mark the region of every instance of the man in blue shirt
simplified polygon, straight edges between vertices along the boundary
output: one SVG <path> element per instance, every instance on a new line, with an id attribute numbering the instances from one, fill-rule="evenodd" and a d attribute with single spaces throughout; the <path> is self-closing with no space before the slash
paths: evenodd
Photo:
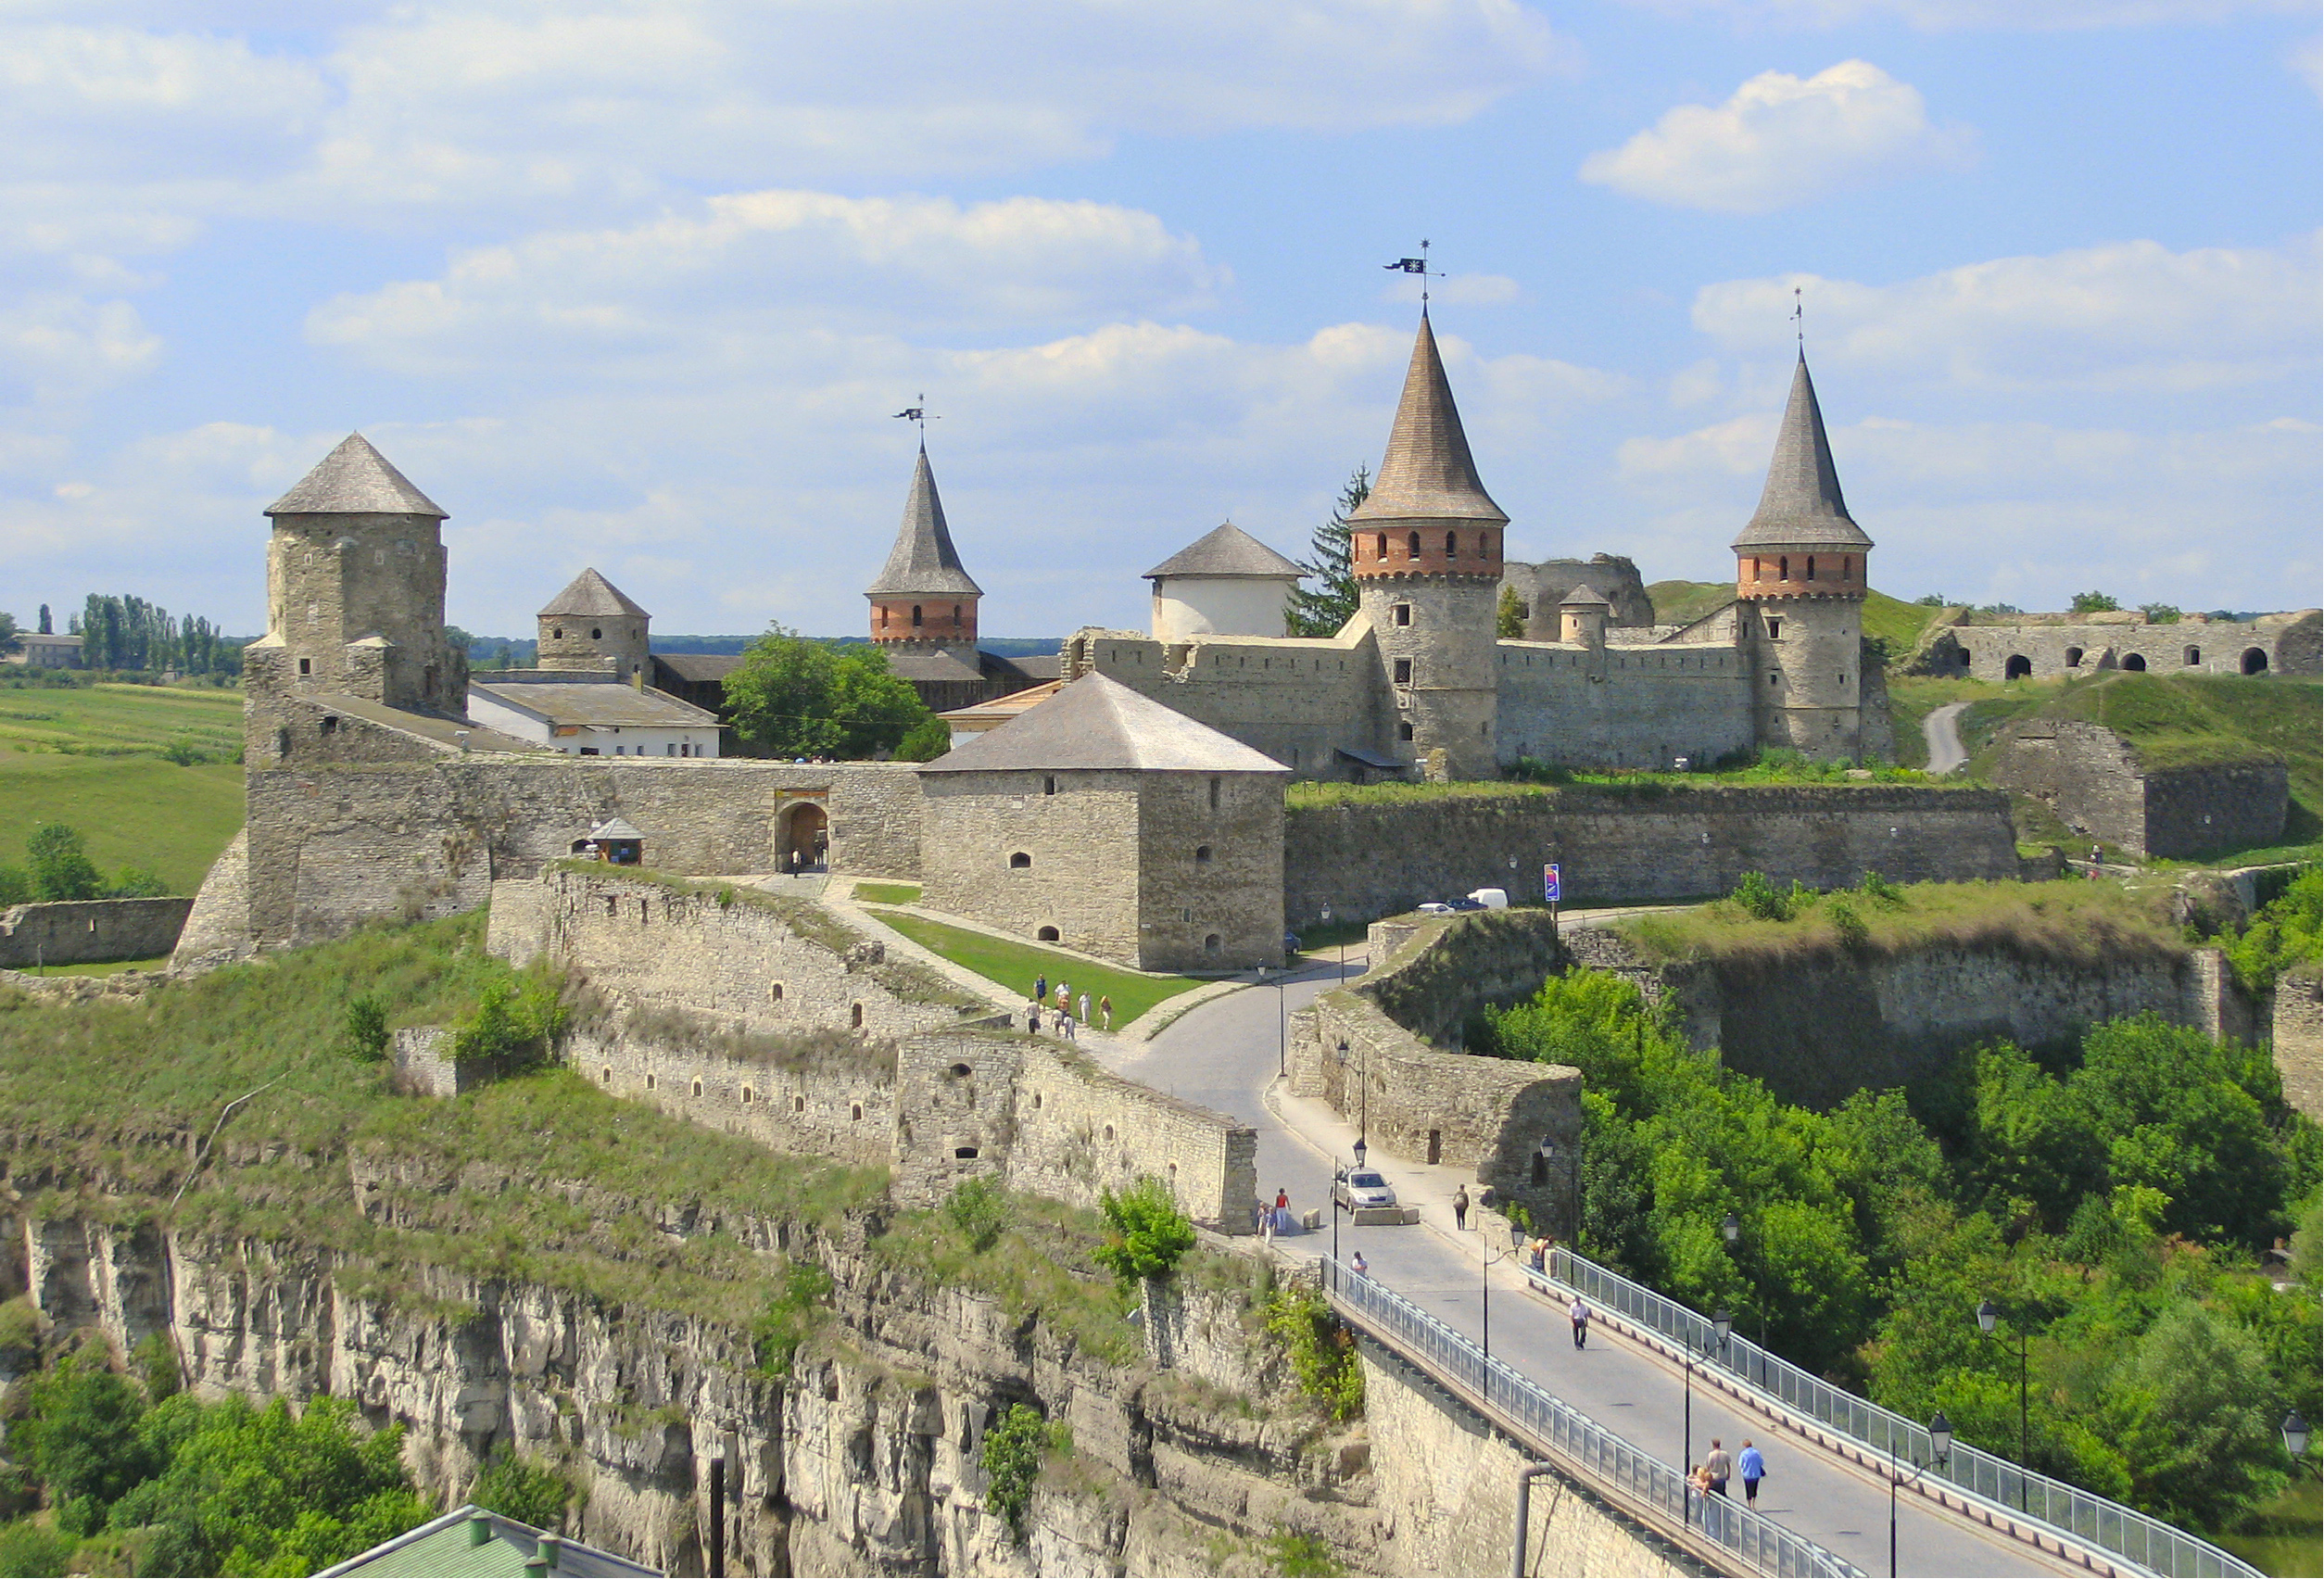
<path id="1" fill-rule="evenodd" d="M 1749 1439 L 1746 1439 L 1737 1460 L 1737 1470 L 1743 1482 L 1748 1508 L 1755 1509 L 1757 1490 L 1765 1472 L 1763 1457 Z"/>

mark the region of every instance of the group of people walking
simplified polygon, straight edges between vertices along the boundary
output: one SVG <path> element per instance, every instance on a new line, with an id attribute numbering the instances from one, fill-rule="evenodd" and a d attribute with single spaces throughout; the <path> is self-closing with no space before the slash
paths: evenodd
<path id="1" fill-rule="evenodd" d="M 1739 1455 L 1729 1456 L 1720 1438 L 1713 1438 L 1705 1461 L 1694 1467 L 1688 1478 L 1691 1485 L 1699 1493 L 1726 1497 L 1730 1479 L 1738 1473 L 1742 1479 L 1747 1508 L 1755 1509 L 1758 1489 L 1766 1473 L 1763 1457 L 1749 1438 L 1744 1441 Z"/>
<path id="2" fill-rule="evenodd" d="M 1093 1010 L 1091 996 L 1085 990 L 1078 998 L 1079 1017 L 1072 1012 L 1076 1003 L 1068 982 L 1061 979 L 1055 986 L 1055 1006 L 1052 1020 L 1057 1035 L 1067 1041 L 1076 1041 L 1078 1027 L 1090 1023 Z M 1044 974 L 1037 979 L 1027 1011 L 1028 1033 L 1038 1035 L 1042 1030 L 1043 1010 L 1050 997 L 1050 986 Z M 1109 995 L 1101 993 L 1094 1007 L 1104 1030 L 1110 1032 L 1113 1009 Z"/>

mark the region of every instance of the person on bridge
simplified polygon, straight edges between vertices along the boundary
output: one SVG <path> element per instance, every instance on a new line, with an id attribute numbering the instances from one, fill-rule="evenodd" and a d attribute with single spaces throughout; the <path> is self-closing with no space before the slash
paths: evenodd
<path id="1" fill-rule="evenodd" d="M 1359 1249 L 1353 1253 L 1351 1259 L 1351 1270 L 1359 1277 L 1368 1277 L 1368 1263 Z"/>
<path id="2" fill-rule="evenodd" d="M 1578 1351 L 1585 1347 L 1586 1333 L 1590 1314 L 1588 1306 L 1578 1293 L 1571 1303 L 1568 1313 L 1572 1324 L 1573 1345 Z"/>
<path id="3" fill-rule="evenodd" d="M 1458 1231 L 1465 1232 L 1465 1221 L 1470 1204 L 1470 1198 L 1464 1185 L 1458 1188 L 1452 1204 Z"/>
<path id="4" fill-rule="evenodd" d="M 1765 1473 L 1764 1459 L 1750 1439 L 1746 1439 L 1739 1454 L 1737 1466 L 1743 1481 L 1747 1508 L 1755 1509 L 1758 1488 Z"/>
<path id="5" fill-rule="evenodd" d="M 1704 1465 L 1709 1476 L 1709 1490 L 1723 1497 L 1727 1497 L 1727 1484 L 1732 1473 L 1733 1467 L 1731 1456 L 1725 1451 L 1720 1439 L 1714 1437 Z"/>

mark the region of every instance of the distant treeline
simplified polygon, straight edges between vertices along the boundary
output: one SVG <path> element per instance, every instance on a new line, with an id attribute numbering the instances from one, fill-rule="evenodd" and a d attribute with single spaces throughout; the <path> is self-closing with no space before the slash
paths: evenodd
<path id="1" fill-rule="evenodd" d="M 89 594 L 81 613 L 69 621 L 68 633 L 82 637 L 82 663 L 90 669 L 137 671 L 174 671 L 188 675 L 239 675 L 242 664 L 242 647 L 250 638 L 227 638 L 208 619 L 188 614 L 174 620 L 168 610 L 132 595 L 116 596 Z M 42 605 L 41 630 L 49 628 L 49 610 Z"/>
<path id="2" fill-rule="evenodd" d="M 456 627 L 448 627 L 448 634 L 455 643 L 464 642 L 472 668 L 527 668 L 537 660 L 537 639 L 474 636 Z M 656 635 L 650 638 L 650 650 L 656 653 L 731 655 L 745 652 L 758 638 L 751 635 L 721 636 Z M 1062 645 L 1061 638 L 979 638 L 979 648 L 1003 657 L 1045 656 L 1058 653 Z M 835 645 L 866 644 L 867 637 L 823 638 Z"/>

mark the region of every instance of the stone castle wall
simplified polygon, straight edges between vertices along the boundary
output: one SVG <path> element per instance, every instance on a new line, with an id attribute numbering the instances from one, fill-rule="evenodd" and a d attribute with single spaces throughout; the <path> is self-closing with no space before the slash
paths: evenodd
<path id="1" fill-rule="evenodd" d="M 1504 764 L 1526 757 L 1552 764 L 1667 769 L 1682 755 L 1700 765 L 1752 750 L 1754 743 L 1749 688 L 1750 667 L 1743 651 L 1731 645 L 1701 644 L 1588 649 L 1569 645 L 1505 642 L 1498 645 L 1500 688 L 1498 751 Z"/>
<path id="2" fill-rule="evenodd" d="M 931 909 L 964 916 L 1021 936 L 1049 938 L 1075 950 L 1138 966 L 1142 961 L 1139 904 L 1141 774 L 1094 771 L 1050 774 L 1006 772 L 940 773 L 925 777 L 923 903 Z"/>
<path id="3" fill-rule="evenodd" d="M 1658 621 L 1637 565 L 1627 557 L 1598 554 L 1587 560 L 1571 559 L 1504 563 L 1501 586 L 1514 589 L 1524 609 L 1524 640 L 1551 643 L 1560 639 L 1559 604 L 1577 587 L 1585 585 L 1607 599 L 1610 606 L 1610 627 L 1651 628 Z"/>
<path id="4" fill-rule="evenodd" d="M 35 966 L 158 958 L 172 952 L 196 902 L 189 897 L 171 897 L 27 903 L 0 909 L 0 968 L 30 968 Z"/>
<path id="5" fill-rule="evenodd" d="M 1346 746 L 1391 754 L 1393 699 L 1387 692 L 1377 642 L 1361 624 L 1344 636 L 1327 638 L 1204 638 L 1197 643 L 1165 643 L 1132 633 L 1092 630 L 1079 633 L 1066 650 L 1066 677 L 1093 669 L 1258 751 L 1307 778 L 1349 779 L 1360 770 L 1338 752 Z"/>
<path id="6" fill-rule="evenodd" d="M 1932 671 L 1998 682 L 2011 678 L 2012 659 L 2022 660 L 2029 677 L 2044 678 L 2124 668 L 2128 658 L 2136 654 L 2148 673 L 2239 675 L 2246 673 L 2249 654 L 2260 654 L 2266 673 L 2313 676 L 2318 673 L 2319 615 L 2315 610 L 2267 615 L 2248 623 L 2183 621 L 2152 625 L 2136 613 L 2094 616 L 2053 616 L 2010 624 L 1959 625 L 1930 642 L 1924 665 Z"/>
<path id="7" fill-rule="evenodd" d="M 886 1046 L 817 1047 L 797 1052 L 753 1049 L 748 1038 L 704 1036 L 689 1042 L 667 1034 L 603 1028 L 575 1033 L 565 1045 L 564 1059 L 577 1073 L 612 1094 L 656 1107 L 669 1116 L 747 1138 L 774 1151 L 813 1153 L 857 1165 L 886 1165 L 893 1155 L 896 1115 L 894 1054 Z"/>
<path id="8" fill-rule="evenodd" d="M 1506 888 L 1513 901 L 1539 900 L 1544 862 L 1561 861 L 1567 901 L 1615 902 L 1685 899 L 1728 891 L 1747 869 L 1825 889 L 1852 885 L 1870 870 L 1898 881 L 2014 880 L 2019 870 L 2005 795 L 1998 791 L 1870 786 L 1782 789 L 1679 788 L 1651 794 L 1577 788 L 1497 794 L 1452 794 L 1383 802 L 1295 807 L 1285 815 L 1286 919 L 1294 931 L 1315 921 L 1325 904 L 1339 917 L 1370 919 L 1488 886 Z"/>
<path id="9" fill-rule="evenodd" d="M 266 944 L 303 942 L 338 934 L 368 919 L 441 916 L 482 906 L 495 877 L 533 876 L 605 818 L 624 816 L 646 834 L 645 862 L 653 868 L 691 877 L 762 873 L 777 870 L 778 828 L 790 805 L 811 803 L 827 810 L 833 870 L 865 877 L 915 877 L 919 867 L 919 794 L 912 764 L 800 764 L 751 761 L 581 758 L 544 753 L 537 757 L 452 754 L 426 762 L 341 764 L 254 771 L 247 777 L 246 880 L 251 937 Z"/>
<path id="10" fill-rule="evenodd" d="M 2076 831 L 2144 857 L 2191 858 L 2234 848 L 2270 844 L 2282 839 L 2289 804 L 2287 771 L 2281 763 L 2257 761 L 2148 769 L 2141 765 L 2128 740 L 2102 724 L 2068 720 L 2031 719 L 2011 726 L 2001 739 L 1991 777 L 1995 782 L 2037 797 Z"/>
<path id="11" fill-rule="evenodd" d="M 2286 1103 L 2312 1118 L 2324 1119 L 2324 985 L 2314 965 L 2285 971 L 2274 988 L 2268 1026 L 2274 1061 L 2281 1078 Z"/>

